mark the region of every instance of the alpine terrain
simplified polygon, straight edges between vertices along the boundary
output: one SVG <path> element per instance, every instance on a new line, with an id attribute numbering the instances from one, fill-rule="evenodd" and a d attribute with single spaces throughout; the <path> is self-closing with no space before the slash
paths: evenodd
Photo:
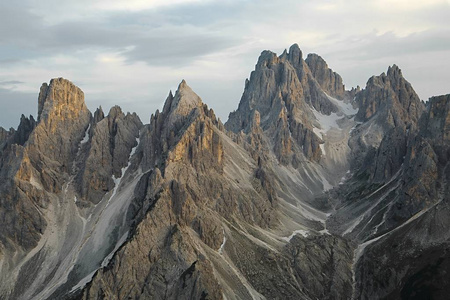
<path id="1" fill-rule="evenodd" d="M 161 111 L 156 111 L 145 125 L 136 114 L 124 113 L 118 105 L 106 113 L 100 107 L 93 114 L 86 108 L 83 92 L 68 80 L 59 77 L 43 84 L 38 94 L 38 118 L 22 116 L 18 129 L 0 130 L 0 299 L 392 299 L 447 299 L 450 291 L 450 163 L 450 95 L 434 97 L 423 103 L 395 64 L 384 73 L 370 78 L 364 88 L 345 89 L 342 78 L 317 54 L 304 55 L 296 44 L 279 56 L 269 51 L 263 51 L 245 86 L 239 105 L 224 124 L 183 79 L 174 95 L 170 92 Z"/>

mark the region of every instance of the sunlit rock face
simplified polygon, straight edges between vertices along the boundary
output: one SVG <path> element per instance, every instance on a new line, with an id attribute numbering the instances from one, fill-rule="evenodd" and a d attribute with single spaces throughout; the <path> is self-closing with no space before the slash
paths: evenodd
<path id="1" fill-rule="evenodd" d="M 444 299 L 450 287 L 446 279 L 449 223 L 448 219 L 450 138 L 450 95 L 434 97 L 425 105 L 418 97 L 397 66 L 389 67 L 387 73 L 369 78 L 365 88 L 345 89 L 341 76 L 330 69 L 324 59 L 315 53 L 304 56 L 297 44 L 278 55 L 270 51 L 263 51 L 245 86 L 239 105 L 224 125 L 183 79 L 174 93 L 170 92 L 162 110 L 154 112 L 148 124 L 143 124 L 135 113 L 125 113 L 116 105 L 106 115 L 100 106 L 92 115 L 85 105 L 83 91 L 68 80 L 59 78 L 42 85 L 38 96 L 38 118 L 22 116 L 18 129 L 0 130 L 0 299 L 336 299 L 415 298 Z"/>

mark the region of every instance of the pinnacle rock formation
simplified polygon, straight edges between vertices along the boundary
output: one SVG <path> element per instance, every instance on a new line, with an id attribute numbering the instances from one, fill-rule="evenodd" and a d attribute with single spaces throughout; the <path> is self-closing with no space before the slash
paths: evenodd
<path id="1" fill-rule="evenodd" d="M 265 130 L 275 131 L 273 144 L 277 145 L 276 153 L 279 159 L 285 164 L 302 158 L 296 156 L 294 152 L 302 152 L 306 158 L 318 161 L 322 153 L 319 145 L 323 142 L 313 131 L 313 124 L 314 114 L 306 107 L 310 106 L 315 110 L 327 115 L 338 110 L 335 104 L 329 100 L 327 94 L 321 88 L 307 64 L 303 59 L 301 50 L 296 44 L 279 56 L 269 51 L 262 52 L 255 69 L 246 83 L 245 89 L 238 110 L 230 114 L 229 120 L 226 124 L 227 129 L 236 132 L 240 130 L 247 130 L 249 122 L 248 117 L 254 111 L 258 111 L 262 117 L 261 127 Z M 302 149 L 301 151 L 293 150 L 293 147 Z"/>
<path id="2" fill-rule="evenodd" d="M 355 133 L 350 141 L 351 148 L 355 151 L 355 165 L 361 164 L 364 161 L 373 161 L 373 156 L 378 155 L 379 159 L 384 160 L 378 153 L 385 153 L 385 150 L 379 150 L 376 155 L 376 149 L 383 149 L 382 138 L 399 141 L 396 146 L 399 150 L 396 160 L 384 165 L 379 167 L 384 170 L 385 167 L 395 167 L 392 169 L 397 169 L 406 151 L 406 146 L 405 139 L 407 134 L 417 131 L 418 123 L 421 116 L 425 110 L 425 107 L 415 92 L 411 85 L 403 76 L 401 71 L 398 66 L 394 65 L 388 68 L 387 74 L 382 74 L 379 76 L 374 76 L 369 79 L 365 88 L 361 92 L 357 93 L 355 101 L 359 107 L 355 120 L 362 124 L 355 128 Z M 388 171 L 387 176 L 392 175 L 396 172 Z M 371 169 L 372 173 L 377 172 Z M 379 174 L 375 176 L 380 178 Z M 392 145 L 388 143 L 389 147 Z"/>
<path id="3" fill-rule="evenodd" d="M 327 64 L 322 57 L 316 54 L 309 54 L 305 60 L 313 76 L 320 85 L 323 90 L 329 95 L 342 100 L 345 96 L 345 87 L 342 79 L 340 75 L 330 69 Z"/>

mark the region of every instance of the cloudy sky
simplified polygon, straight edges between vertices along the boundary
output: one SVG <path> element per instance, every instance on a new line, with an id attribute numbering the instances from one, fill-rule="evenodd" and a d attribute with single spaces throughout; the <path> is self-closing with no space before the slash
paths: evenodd
<path id="1" fill-rule="evenodd" d="M 389 65 L 397 64 L 423 100 L 433 95 L 450 93 L 450 0 L 311 0 L 258 0 L 173 0 L 96 0 L 22 0 L 18 1 L 2 1 L 0 5 L 0 127 L 17 127 L 21 113 L 36 115 L 38 90 L 41 84 L 55 77 L 63 77 L 71 80 L 85 92 L 86 103 L 92 112 L 100 104 L 107 112 L 112 105 L 119 104 L 124 111 L 136 111 L 145 124 L 156 109 L 161 108 L 170 89 L 174 90 L 183 78 L 225 122 L 229 112 L 237 107 L 245 81 L 254 67 L 260 52 L 265 49 L 280 53 L 294 43 L 299 45 L 304 54 L 314 52 L 322 56 L 331 68 L 342 76 L 347 88 L 358 85 L 363 87 L 369 77 L 386 71 Z"/>

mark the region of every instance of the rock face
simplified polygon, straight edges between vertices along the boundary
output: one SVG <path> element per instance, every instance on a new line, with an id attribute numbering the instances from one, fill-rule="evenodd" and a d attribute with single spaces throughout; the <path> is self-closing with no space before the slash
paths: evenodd
<path id="1" fill-rule="evenodd" d="M 122 175 L 122 168 L 128 164 L 128 155 L 137 144 L 136 140 L 139 136 L 139 131 L 142 125 L 141 121 L 135 113 L 125 115 L 119 107 L 116 106 L 111 108 L 109 113 L 105 118 L 100 108 L 95 114 L 94 120 L 86 130 L 85 135 L 88 139 L 92 134 L 92 138 L 87 146 L 89 147 L 86 159 L 82 166 L 83 170 L 76 179 L 80 182 L 79 188 L 80 200 L 84 200 L 90 203 L 97 204 L 107 192 L 113 189 L 115 184 L 115 178 L 120 178 Z"/>
<path id="2" fill-rule="evenodd" d="M 89 202 L 96 204 L 105 196 L 110 196 L 115 185 L 110 174 L 118 174 L 116 178 L 121 176 L 121 169 L 127 166 L 129 154 L 136 141 L 141 123 L 136 115 L 123 115 L 118 108 L 113 109 L 102 126 L 96 113 L 96 124 L 85 104 L 83 92 L 68 80 L 59 78 L 42 85 L 38 101 L 38 121 L 22 116 L 20 124 L 17 130 L 6 135 L 1 154 L 1 186 L 0 191 L 2 204 L 0 210 L 2 226 L 0 248 L 2 263 L 0 275 L 2 279 L 1 292 L 2 297 L 30 299 L 34 297 L 48 297 L 50 292 L 47 287 L 63 283 L 77 259 L 77 251 L 91 247 L 89 237 L 101 232 L 109 235 L 116 227 L 97 229 L 100 223 L 96 218 L 105 214 L 106 209 L 90 208 Z M 95 178 L 104 178 L 106 175 L 109 184 L 95 197 L 91 192 L 96 183 Z M 102 256 L 117 237 L 112 237 L 100 247 Z M 99 151 L 94 141 L 107 139 L 107 145 Z M 112 135 L 108 137 L 99 129 L 104 125 Z M 104 162 L 100 167 L 96 162 Z M 105 223 L 110 219 L 103 217 Z M 110 155 L 107 159 L 101 155 Z M 88 180 L 85 178 L 94 173 Z"/>
<path id="3" fill-rule="evenodd" d="M 448 139 L 449 96 L 431 97 L 426 110 L 419 119 L 414 112 L 414 105 L 418 105 L 418 100 L 409 104 L 411 115 L 407 114 L 393 108 L 391 114 L 403 119 L 408 125 L 406 131 L 402 121 L 396 124 L 381 141 L 379 148 L 375 150 L 372 163 L 366 165 L 360 173 L 349 181 L 349 186 L 342 186 L 333 197 L 344 199 L 341 209 L 329 220 L 328 225 L 335 232 L 361 242 L 355 251 L 354 273 L 357 279 L 353 296 L 358 299 L 381 298 L 400 298 L 443 299 L 447 298 L 441 291 L 450 289 L 442 275 L 448 266 L 446 262 L 448 237 L 447 230 L 441 230 L 449 225 L 446 217 L 449 199 L 448 181 L 449 177 L 448 158 L 450 143 Z M 386 254 L 386 249 L 395 249 L 390 256 Z M 398 71 L 393 73 L 391 67 L 389 74 L 398 74 Z M 393 125 L 388 122 L 381 126 Z M 379 109 L 384 112 L 386 108 Z M 373 118 L 377 118 L 376 112 Z"/>
<path id="4" fill-rule="evenodd" d="M 425 108 L 397 66 L 389 67 L 387 74 L 370 78 L 365 88 L 345 91 L 341 76 L 331 70 L 320 56 L 311 53 L 305 60 L 298 46 L 294 45 L 279 56 L 269 51 L 263 51 L 246 85 L 238 108 L 224 125 L 183 79 L 174 95 L 170 92 L 162 109 L 151 116 L 149 124 L 143 125 L 136 114 L 125 113 L 116 105 L 106 116 L 101 107 L 92 115 L 86 107 L 82 90 L 62 77 L 42 85 L 38 100 L 38 118 L 22 116 L 19 127 L 8 131 L 0 128 L 0 232 L 0 299 L 342 299 L 405 298 L 445 299 L 450 286 L 447 281 L 449 228 L 450 95 L 433 97 Z"/>
<path id="5" fill-rule="evenodd" d="M 409 83 L 404 78 L 400 69 L 395 65 L 388 68 L 387 75 L 383 73 L 379 76 L 374 76 L 370 78 L 365 89 L 356 95 L 359 108 L 360 108 L 356 117 L 357 121 L 367 121 L 376 114 L 382 126 L 386 128 L 399 127 L 405 127 L 409 126 L 416 127 L 420 117 L 424 110 L 423 105 Z"/>
<path id="6" fill-rule="evenodd" d="M 366 250 L 358 265 L 356 276 L 361 278 L 357 286 L 357 297 L 362 298 L 369 298 L 375 293 L 381 297 L 400 298 L 446 299 L 444 291 L 448 291 L 450 287 L 444 275 L 448 269 L 448 231 L 442 228 L 448 228 L 449 190 L 450 169 L 448 164 L 450 147 L 449 133 L 450 103 L 450 97 L 447 95 L 430 98 L 427 111 L 423 116 L 419 125 L 419 133 L 411 141 L 407 152 L 400 182 L 400 189 L 391 202 L 392 209 L 385 210 L 384 224 L 380 225 L 380 231 L 386 232 L 379 241 L 373 242 L 373 246 Z M 396 247 L 392 255 L 385 257 L 385 247 Z"/>
<path id="7" fill-rule="evenodd" d="M 380 182 L 395 174 L 406 152 L 406 137 L 418 131 L 418 122 L 425 109 L 423 104 L 409 83 L 403 76 L 401 70 L 395 65 L 388 68 L 387 75 L 383 73 L 379 76 L 374 76 L 369 79 L 365 89 L 356 94 L 355 102 L 359 105 L 359 109 L 355 118 L 361 125 L 355 128 L 355 133 L 349 143 L 354 153 L 354 167 L 371 174 L 371 177 Z M 365 166 L 361 168 L 362 163 L 376 160 L 380 166 Z M 397 151 L 392 155 L 386 155 L 386 151 Z M 392 161 L 386 162 L 387 156 Z M 390 150 L 384 148 L 389 146 Z M 395 145 L 392 149 L 393 142 Z"/>
<path id="8" fill-rule="evenodd" d="M 225 147 L 231 147 L 229 138 L 217 128 L 219 124 L 214 115 L 183 80 L 174 96 L 170 93 L 162 112 L 154 115 L 143 133 L 142 154 L 143 165 L 147 166 L 145 179 L 138 194 L 143 198 L 136 199 L 136 218 L 141 220 L 136 228 L 134 238 L 117 253 L 111 266 L 101 270 L 83 293 L 83 298 L 90 299 L 103 295 L 107 298 L 116 297 L 120 299 L 128 296 L 142 298 L 199 299 L 204 298 L 221 299 L 222 295 L 220 281 L 229 279 L 214 274 L 216 268 L 224 268 L 223 259 L 218 251 L 228 235 L 234 230 L 231 224 L 242 221 L 265 228 L 272 226 L 277 221 L 273 211 L 274 204 L 267 200 L 267 195 L 263 188 L 259 191 L 241 184 L 229 168 L 235 168 L 224 163 L 225 159 L 235 160 L 225 156 Z M 122 287 L 115 285 L 119 277 L 122 282 Z M 232 281 L 227 284 L 238 284 L 245 290 L 241 283 Z M 143 210 L 147 212 L 144 216 L 138 214 Z M 136 262 L 140 267 L 136 270 Z"/>
<path id="9" fill-rule="evenodd" d="M 314 77 L 314 72 L 319 75 L 319 79 L 322 84 L 327 86 L 318 65 L 312 62 L 314 69 L 313 73 L 303 59 L 301 51 L 296 43 L 289 50 L 278 57 L 273 53 L 269 51 L 262 52 L 255 69 L 246 83 L 244 92 L 238 110 L 230 114 L 229 119 L 225 126 L 229 130 L 236 132 L 240 130 L 248 131 L 248 117 L 256 111 L 264 117 L 260 125 L 264 131 L 271 131 L 275 152 L 282 163 L 287 164 L 291 162 L 301 160 L 296 154 L 301 152 L 307 159 L 320 160 L 322 152 L 319 146 L 322 142 L 320 138 L 313 131 L 314 116 L 309 106 L 322 113 L 328 115 L 333 112 L 337 112 L 338 108 L 330 101 L 318 82 Z"/>
<path id="10" fill-rule="evenodd" d="M 308 55 L 305 61 L 311 71 L 312 75 L 317 81 L 320 85 L 323 90 L 329 95 L 339 99 L 343 99 L 345 95 L 345 87 L 342 80 L 341 76 L 330 69 L 327 64 L 323 59 L 323 58 L 316 54 L 308 54 Z"/>

